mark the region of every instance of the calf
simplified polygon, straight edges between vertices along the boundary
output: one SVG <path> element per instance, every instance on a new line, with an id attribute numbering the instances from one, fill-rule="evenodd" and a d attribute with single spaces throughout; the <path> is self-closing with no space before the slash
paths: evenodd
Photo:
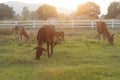
<path id="1" fill-rule="evenodd" d="M 59 32 L 55 32 L 55 37 L 56 35 L 57 40 L 64 40 L 64 32 L 62 31 L 57 31 Z"/>
<path id="2" fill-rule="evenodd" d="M 18 34 L 18 39 L 19 41 L 22 40 L 22 36 L 24 36 L 28 41 L 29 37 L 24 28 L 22 25 L 16 25 L 13 30 L 14 34 L 15 32 L 16 39 Z"/>
<path id="3" fill-rule="evenodd" d="M 114 37 L 113 39 L 114 34 L 110 35 L 110 34 L 107 29 L 106 24 L 105 22 L 99 21 L 97 22 L 96 23 L 96 28 L 98 35 L 98 42 L 100 45 L 100 35 L 104 36 L 103 37 L 103 40 L 105 41 L 106 38 L 110 44 L 113 45 L 113 43 Z M 104 43 L 105 43 L 106 42 L 104 42 Z"/>
<path id="4" fill-rule="evenodd" d="M 55 42 L 54 41 L 55 31 L 55 27 L 52 25 L 46 25 L 41 28 L 39 30 L 37 35 L 37 39 L 38 45 L 35 49 L 37 49 L 36 54 L 36 58 L 37 60 L 40 59 L 40 55 L 41 56 L 43 51 L 46 52 L 46 50 L 42 47 L 43 43 L 46 43 L 47 45 L 47 49 L 48 57 L 50 57 L 53 53 L 53 49 Z M 51 50 L 51 52 L 49 51 Z M 50 50 L 49 49 L 50 47 Z"/>

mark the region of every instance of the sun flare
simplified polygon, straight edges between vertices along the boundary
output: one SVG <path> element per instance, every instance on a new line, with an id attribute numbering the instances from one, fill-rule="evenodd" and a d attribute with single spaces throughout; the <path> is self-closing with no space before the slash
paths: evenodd
<path id="1" fill-rule="evenodd" d="M 24 3 L 37 4 L 46 4 L 51 5 L 56 7 L 67 8 L 75 10 L 77 9 L 78 5 L 88 2 L 93 2 L 99 5 L 101 9 L 101 13 L 104 14 L 106 14 L 108 6 L 109 6 L 111 2 L 116 1 L 120 1 L 118 0 L 107 0 L 103 2 L 104 1 L 98 0 L 69 0 L 71 1 L 65 0 L 66 1 L 60 0 L 0 0 L 0 3 L 11 1 L 16 1 Z"/>

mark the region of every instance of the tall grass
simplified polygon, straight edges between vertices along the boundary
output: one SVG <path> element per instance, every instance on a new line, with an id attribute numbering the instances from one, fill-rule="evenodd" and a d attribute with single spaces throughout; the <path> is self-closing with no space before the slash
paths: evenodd
<path id="1" fill-rule="evenodd" d="M 37 46 L 37 42 L 32 43 L 24 41 L 20 42 L 15 41 L 11 41 L 9 35 L 2 36 L 1 38 L 4 38 L 4 40 L 0 40 L 0 80 L 119 80 L 120 78 L 120 52 L 120 35 L 116 33 L 115 36 L 115 42 L 114 46 L 109 45 L 109 43 L 106 44 L 106 46 L 98 45 L 97 40 L 97 39 L 93 37 L 97 35 L 96 34 L 95 30 L 91 30 L 85 29 L 86 30 L 81 29 L 77 30 L 78 31 L 71 29 L 57 29 L 59 30 L 63 30 L 65 33 L 65 41 L 60 44 L 56 45 L 54 48 L 54 53 L 52 57 L 48 58 L 46 53 L 43 53 L 40 60 L 35 60 L 35 51 L 32 49 Z M 86 41 L 88 37 L 89 47 L 89 51 L 86 42 Z"/>

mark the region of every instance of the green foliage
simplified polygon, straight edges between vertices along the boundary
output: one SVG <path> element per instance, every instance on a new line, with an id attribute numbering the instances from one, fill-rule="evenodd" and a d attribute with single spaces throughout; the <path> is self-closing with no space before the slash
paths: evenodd
<path id="1" fill-rule="evenodd" d="M 13 18 L 13 17 L 15 13 L 13 10 L 13 8 L 8 6 L 9 5 L 1 4 L 0 5 L 0 20 L 9 19 Z"/>
<path id="2" fill-rule="evenodd" d="M 65 33 L 65 41 L 60 44 L 56 45 L 54 48 L 54 53 L 51 58 L 48 58 L 47 54 L 43 53 L 40 60 L 35 60 L 35 50 L 33 50 L 37 45 L 36 41 L 35 43 L 27 42 L 22 42 L 12 41 L 10 36 L 5 35 L 7 36 L 1 35 L 0 38 L 0 80 L 119 80 L 120 78 L 120 42 L 120 34 L 116 33 L 120 30 L 113 30 L 109 32 L 116 32 L 115 35 L 115 44 L 116 45 L 112 46 L 107 43 L 103 48 L 103 45 L 98 45 L 97 40 L 98 39 L 94 38 L 96 36 L 96 32 L 95 30 L 87 29 L 65 29 L 61 28 L 56 30 L 63 30 Z M 86 44 L 86 40 L 88 37 L 89 49 L 88 51 Z M 39 30 L 34 30 L 37 31 Z"/>
<path id="3" fill-rule="evenodd" d="M 37 12 L 40 20 L 41 19 L 45 20 L 51 18 L 56 18 L 57 16 L 57 12 L 55 7 L 48 5 L 45 4 L 41 6 L 37 9 Z"/>
<path id="4" fill-rule="evenodd" d="M 99 5 L 98 5 L 93 2 L 88 2 L 83 4 L 82 4 L 78 6 L 76 13 L 76 16 L 87 15 L 89 19 L 94 18 L 98 18 L 98 16 L 100 13 L 100 9 Z"/>
<path id="5" fill-rule="evenodd" d="M 118 18 L 116 17 L 120 16 L 120 2 L 115 1 L 111 3 L 108 8 L 108 12 L 106 16 L 107 19 Z"/>

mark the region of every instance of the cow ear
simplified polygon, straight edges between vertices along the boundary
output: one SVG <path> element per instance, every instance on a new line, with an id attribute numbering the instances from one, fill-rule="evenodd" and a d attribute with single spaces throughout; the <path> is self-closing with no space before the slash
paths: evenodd
<path id="1" fill-rule="evenodd" d="M 48 52 L 43 48 L 41 49 L 45 52 Z"/>
<path id="2" fill-rule="evenodd" d="M 37 47 L 33 49 L 33 50 L 37 49 Z"/>
<path id="3" fill-rule="evenodd" d="M 115 34 L 114 33 L 110 36 L 113 37 Z"/>

